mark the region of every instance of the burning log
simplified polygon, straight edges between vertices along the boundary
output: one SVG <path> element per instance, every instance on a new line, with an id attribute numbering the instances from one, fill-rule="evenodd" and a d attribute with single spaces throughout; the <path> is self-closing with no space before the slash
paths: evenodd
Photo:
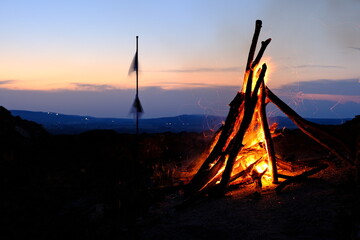
<path id="1" fill-rule="evenodd" d="M 263 175 L 264 175 L 267 170 L 266 168 L 263 172 L 258 172 L 255 168 L 252 172 L 251 176 L 253 180 L 253 181 L 255 184 L 255 196 L 259 197 L 261 196 L 262 186 L 263 186 L 262 183 L 261 179 Z"/>
<path id="2" fill-rule="evenodd" d="M 200 168 L 187 187 L 187 191 L 191 193 L 200 189 L 211 180 L 222 167 L 225 163 L 225 156 L 224 151 L 229 142 L 230 136 L 234 129 L 235 125 L 238 120 L 240 113 L 241 106 L 243 103 L 244 97 L 244 93 L 238 92 L 234 99 L 230 104 L 230 110 L 225 122 L 222 128 L 220 128 L 216 135 L 220 135 L 215 145 L 205 161 Z M 216 165 L 216 170 L 211 170 L 215 167 Z"/>
<path id="3" fill-rule="evenodd" d="M 252 172 L 257 163 L 258 163 L 264 158 L 261 158 L 259 159 L 253 163 L 249 165 L 246 169 L 238 173 L 231 177 L 230 182 L 233 182 L 237 180 L 238 178 L 243 177 L 247 175 L 250 175 Z"/>

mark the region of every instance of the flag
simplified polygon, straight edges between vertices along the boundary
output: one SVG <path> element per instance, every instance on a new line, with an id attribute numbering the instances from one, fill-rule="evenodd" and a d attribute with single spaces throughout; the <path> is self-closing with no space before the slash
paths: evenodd
<path id="1" fill-rule="evenodd" d="M 136 73 L 136 94 L 135 99 L 131 108 L 130 112 L 134 114 L 136 114 L 137 121 L 138 121 L 138 117 L 143 113 L 143 109 L 139 98 L 138 95 L 138 66 L 139 68 L 138 61 L 138 36 L 136 36 L 136 50 L 135 55 L 129 69 L 129 75 L 133 72 L 135 71 Z"/>
<path id="2" fill-rule="evenodd" d="M 131 113 L 142 113 L 144 112 L 139 98 L 137 94 L 134 101 L 134 102 L 132 106 Z"/>
<path id="3" fill-rule="evenodd" d="M 137 50 L 130 66 L 128 74 L 130 75 L 132 73 L 138 71 L 138 53 Z"/>

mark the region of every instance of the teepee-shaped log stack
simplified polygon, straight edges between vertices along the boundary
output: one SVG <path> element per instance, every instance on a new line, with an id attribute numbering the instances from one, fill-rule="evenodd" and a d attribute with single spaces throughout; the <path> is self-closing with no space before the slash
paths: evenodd
<path id="1" fill-rule="evenodd" d="M 254 59 L 257 44 L 263 21 L 257 20 L 253 37 L 248 57 L 242 90 L 238 92 L 230 104 L 230 109 L 224 124 L 217 132 L 214 137 L 212 146 L 207 157 L 198 171 L 187 186 L 186 191 L 187 195 L 192 195 L 202 193 L 210 193 L 220 195 L 226 194 L 228 187 L 231 183 L 247 176 L 251 176 L 255 182 L 260 179 L 265 172 L 271 172 L 272 183 L 278 183 L 277 167 L 274 149 L 270 129 L 267 120 L 265 107 L 267 102 L 271 101 L 282 111 L 306 134 L 341 159 L 346 161 L 352 163 L 349 149 L 337 139 L 317 125 L 302 118 L 294 111 L 267 88 L 265 82 L 267 67 L 266 63 L 260 64 L 261 59 L 271 39 L 262 42 L 261 47 Z M 261 140 L 256 140 L 258 135 L 262 135 Z M 262 168 L 258 168 L 261 164 L 265 166 Z M 257 149 L 251 148 L 256 145 Z M 253 157 L 249 160 L 251 153 Z"/>

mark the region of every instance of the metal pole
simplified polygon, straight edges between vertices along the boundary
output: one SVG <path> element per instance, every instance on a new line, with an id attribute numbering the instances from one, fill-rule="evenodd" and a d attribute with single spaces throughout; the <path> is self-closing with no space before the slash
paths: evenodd
<path id="1" fill-rule="evenodd" d="M 136 57 L 135 61 L 136 65 L 136 101 L 138 101 L 138 67 L 139 69 L 138 63 L 139 65 L 138 60 L 138 36 L 136 36 Z M 139 133 L 139 112 L 137 107 L 136 109 L 136 135 L 140 134 Z"/>

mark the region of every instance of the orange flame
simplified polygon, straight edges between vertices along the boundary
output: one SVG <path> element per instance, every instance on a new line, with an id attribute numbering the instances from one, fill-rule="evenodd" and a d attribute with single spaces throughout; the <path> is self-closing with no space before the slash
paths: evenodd
<path id="1" fill-rule="evenodd" d="M 231 175 L 231 177 L 235 176 L 250 167 L 262 176 L 263 185 L 268 185 L 272 184 L 271 168 L 271 164 L 269 164 L 268 154 L 265 145 L 266 140 L 261 125 L 261 119 L 259 113 L 260 107 L 259 103 L 257 103 L 250 126 L 248 128 L 245 134 L 242 142 L 243 146 L 236 158 Z M 226 156 L 225 164 L 223 166 L 212 179 L 210 179 L 206 185 L 202 187 L 199 191 L 205 188 L 212 182 L 216 180 L 215 184 L 219 184 L 221 180 L 221 176 L 225 169 L 228 157 Z M 226 143 L 223 148 L 224 153 L 229 143 L 235 136 L 240 126 L 240 122 L 243 120 L 240 117 L 236 120 L 234 130 L 226 141 Z M 262 63 L 255 66 L 252 84 L 252 92 L 261 71 Z M 265 78 L 265 83 L 269 81 L 271 73 L 270 69 L 273 64 L 270 57 L 266 57 L 264 61 L 268 66 Z M 214 138 L 212 145 L 209 150 L 209 153 L 211 153 L 219 138 L 221 132 L 220 130 Z M 245 73 L 245 79 L 249 76 L 250 72 L 249 71 Z M 242 92 L 245 91 L 246 86 L 243 86 Z M 236 180 L 231 183 L 236 185 Z M 241 112 L 239 116 L 244 115 Z M 207 167 L 211 168 L 214 166 L 209 166 Z M 215 163 L 211 164 L 215 166 Z M 269 130 L 273 131 L 274 129 Z M 244 84 L 246 84 L 245 80 Z"/>

